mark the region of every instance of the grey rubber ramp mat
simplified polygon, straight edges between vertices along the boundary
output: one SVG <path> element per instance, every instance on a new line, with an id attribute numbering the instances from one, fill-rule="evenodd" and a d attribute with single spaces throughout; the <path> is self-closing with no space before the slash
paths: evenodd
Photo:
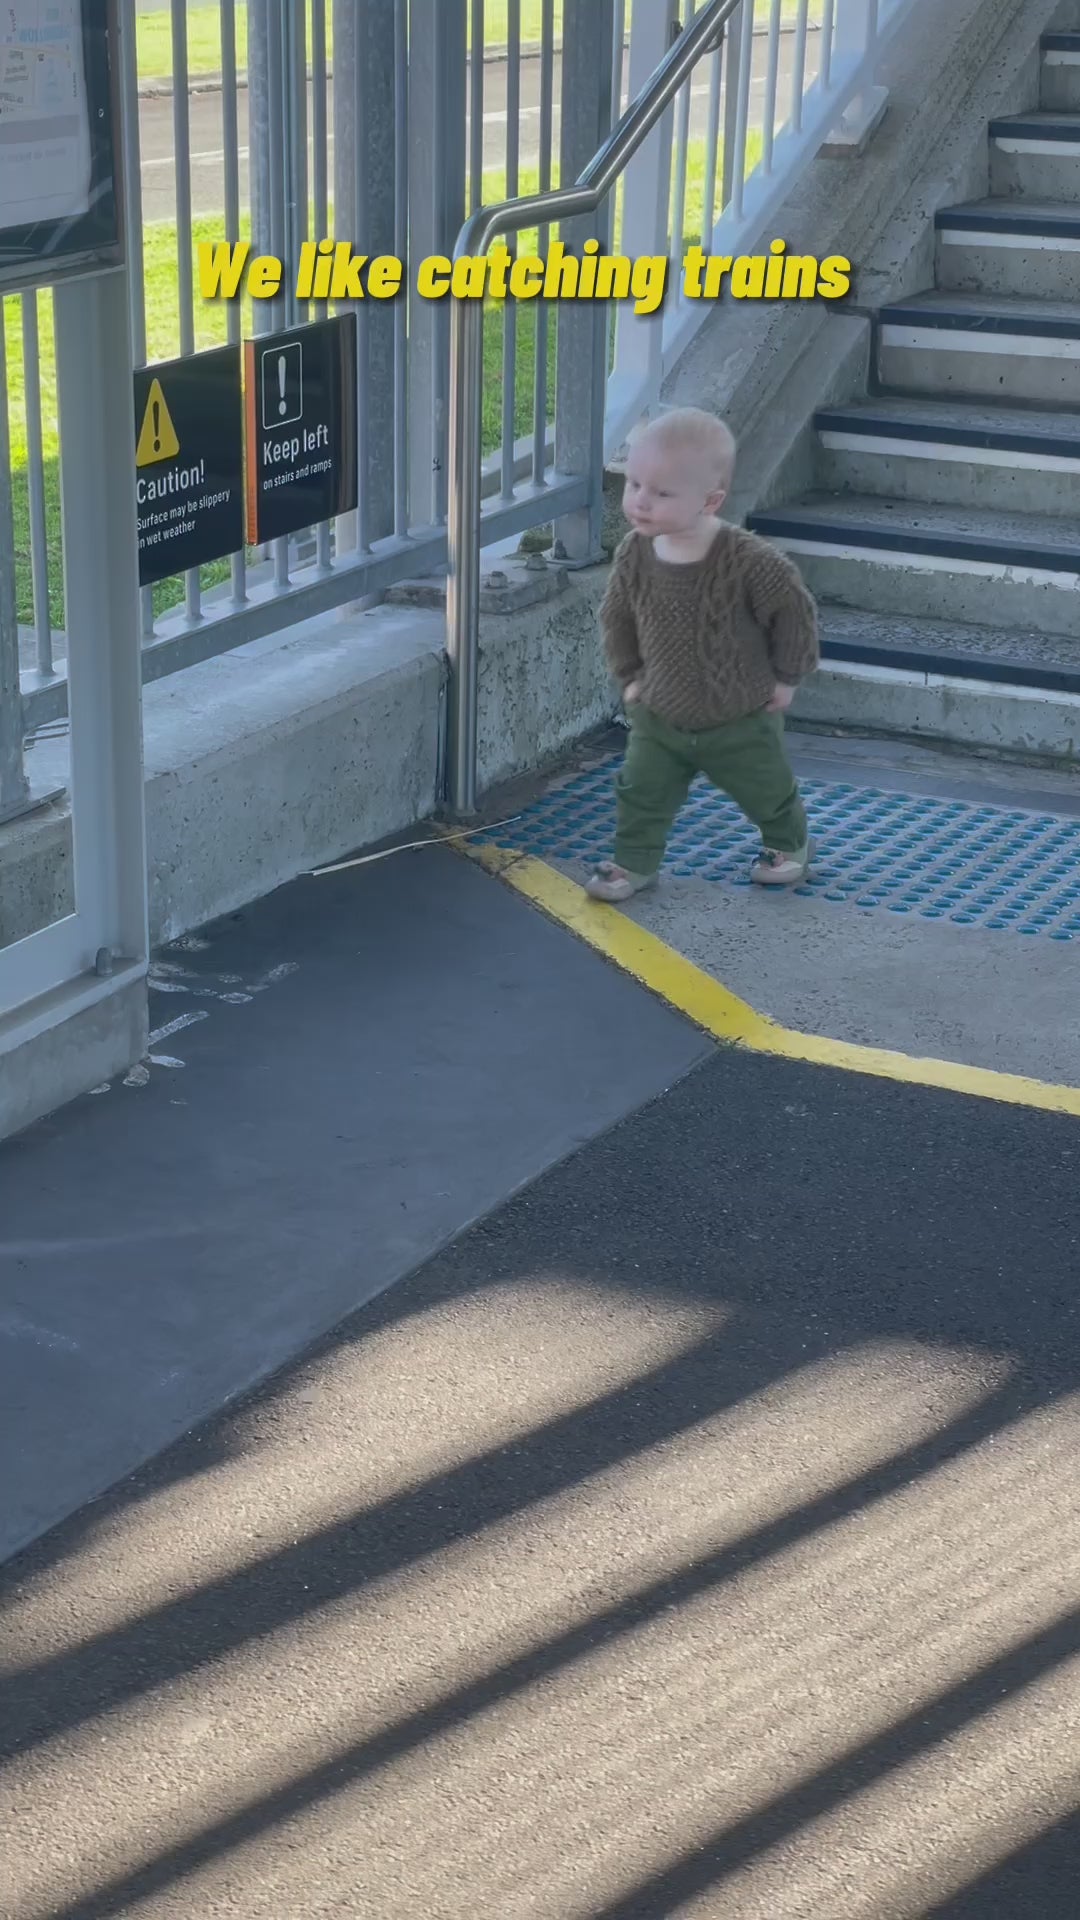
<path id="1" fill-rule="evenodd" d="M 0 1557 L 17 1549 L 275 1367 L 561 1156 L 673 1082 L 711 1049 L 694 1029 L 456 853 L 434 846 L 335 876 L 301 880 L 158 959 L 150 1063 L 127 1084 L 84 1099 L 0 1150 Z"/>

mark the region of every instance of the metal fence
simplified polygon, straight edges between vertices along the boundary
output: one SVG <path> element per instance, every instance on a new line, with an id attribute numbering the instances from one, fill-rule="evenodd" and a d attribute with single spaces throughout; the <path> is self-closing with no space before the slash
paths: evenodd
<path id="1" fill-rule="evenodd" d="M 135 0 L 120 0 L 132 342 L 137 365 L 320 316 L 327 308 L 296 304 L 287 269 L 280 299 L 247 305 L 201 301 L 194 266 L 199 239 L 245 239 L 296 267 L 301 243 L 330 234 L 413 263 L 431 254 L 451 255 L 464 221 L 476 208 L 575 179 L 606 135 L 616 109 L 635 96 L 699 6 L 674 0 L 272 0 L 136 13 Z M 410 278 L 396 302 L 358 306 L 359 510 L 266 551 L 250 550 L 142 593 L 144 683 L 339 606 L 371 603 L 396 581 L 446 568 L 450 306 L 418 298 Z M 885 41 L 919 0 L 741 0 L 715 50 L 707 53 L 610 198 L 604 231 L 616 251 L 679 258 L 690 239 L 714 253 L 737 254 L 755 241 L 846 109 L 857 117 Z M 483 330 L 481 544 L 491 550 L 537 526 L 572 535 L 597 487 L 598 446 L 610 452 L 659 393 L 662 380 L 709 312 L 709 302 L 674 298 L 648 320 L 613 302 L 604 307 L 601 351 L 586 353 L 578 303 L 490 303 Z M 31 294 L 3 301 L 0 369 L 8 428 L 0 443 L 0 820 L 26 806 L 23 739 L 62 721 L 67 707 L 52 302 Z M 558 234 L 548 229 L 510 242 L 543 251 Z"/>

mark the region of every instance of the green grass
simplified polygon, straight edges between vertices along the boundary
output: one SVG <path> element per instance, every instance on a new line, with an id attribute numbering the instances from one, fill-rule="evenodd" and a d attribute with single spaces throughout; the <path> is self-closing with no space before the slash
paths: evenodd
<path id="1" fill-rule="evenodd" d="M 17 602 L 20 622 L 32 621 L 26 404 L 20 300 L 10 297 L 2 301 L 7 352 L 9 414 L 12 440 Z M 64 624 L 56 396 L 51 299 L 38 295 L 44 470 L 48 535 L 51 616 L 54 626 Z M 163 223 L 146 227 L 143 237 L 148 360 L 172 358 L 180 350 L 175 228 Z M 500 305 L 490 304 L 485 317 L 483 419 L 484 454 L 494 452 L 501 440 L 503 391 L 502 365 L 503 319 Z M 530 302 L 518 304 L 514 410 L 515 439 L 532 432 L 536 339 L 536 305 Z M 684 246 L 699 239 L 704 206 L 705 143 L 692 143 L 688 157 Z M 228 336 L 227 309 L 223 303 L 205 303 L 195 298 L 195 343 L 198 351 L 224 343 Z M 548 393 L 554 400 L 559 308 L 548 306 Z M 154 589 L 155 612 L 164 612 L 184 598 L 181 578 L 162 581 Z M 193 244 L 221 239 L 221 222 L 211 217 L 193 223 Z M 505 176 L 497 170 L 484 175 L 484 200 L 489 204 L 505 196 Z M 221 561 L 200 570 L 204 590 L 228 579 L 229 562 Z M 523 169 L 519 189 L 526 194 L 538 190 L 538 173 Z M 757 163 L 761 136 L 752 133 L 748 142 L 748 169 Z M 536 251 L 536 231 L 522 233 L 517 244 L 522 252 Z M 243 333 L 252 332 L 251 302 L 244 301 L 241 311 Z"/>
<path id="2" fill-rule="evenodd" d="M 171 24 L 168 10 L 137 15 L 137 57 L 140 80 L 170 79 L 173 72 Z M 221 70 L 220 15 L 218 5 L 208 4 L 189 8 L 187 44 L 189 76 L 201 77 Z M 485 0 L 485 41 L 492 46 L 505 44 L 508 38 L 508 0 Z M 521 36 L 523 44 L 538 44 L 541 36 L 542 0 L 521 0 Z M 247 7 L 239 6 L 236 11 L 236 42 L 238 66 L 243 69 L 247 62 Z M 783 0 L 782 19 L 789 24 L 797 18 L 798 0 Z M 332 59 L 332 5 L 326 0 L 327 55 Z M 809 18 L 813 24 L 821 24 L 822 0 L 811 0 Z M 554 14 L 556 35 L 562 32 L 562 0 L 555 0 Z M 769 18 L 765 2 L 759 0 L 758 17 L 763 24 Z M 309 0 L 307 7 L 309 53 L 311 13 Z M 471 46 L 471 5 L 469 22 Z"/>

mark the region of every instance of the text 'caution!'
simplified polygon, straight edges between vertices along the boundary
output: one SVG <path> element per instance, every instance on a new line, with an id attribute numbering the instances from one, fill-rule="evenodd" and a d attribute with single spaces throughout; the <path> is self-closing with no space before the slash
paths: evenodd
<path id="1" fill-rule="evenodd" d="M 251 544 L 266 543 L 352 510 L 357 504 L 356 375 L 356 320 L 351 313 L 246 342 L 247 532 Z"/>
<path id="2" fill-rule="evenodd" d="M 140 583 L 146 586 L 239 551 L 244 545 L 242 356 L 239 347 L 234 345 L 136 370 L 134 377 L 135 451 Z"/>

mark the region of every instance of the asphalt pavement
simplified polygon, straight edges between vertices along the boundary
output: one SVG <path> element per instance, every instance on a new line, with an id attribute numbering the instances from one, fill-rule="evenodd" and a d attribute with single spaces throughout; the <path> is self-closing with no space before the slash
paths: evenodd
<path id="1" fill-rule="evenodd" d="M 724 1052 L 572 1157 L 289 1370 L 14 1564 L 4 1584 L 6 1920 L 360 1915 L 634 1920 L 685 1913 L 753 1920 L 1061 1917 L 1075 1914 L 1080 1541 L 1080 1345 L 1075 1280 L 1076 1122 Z"/>

